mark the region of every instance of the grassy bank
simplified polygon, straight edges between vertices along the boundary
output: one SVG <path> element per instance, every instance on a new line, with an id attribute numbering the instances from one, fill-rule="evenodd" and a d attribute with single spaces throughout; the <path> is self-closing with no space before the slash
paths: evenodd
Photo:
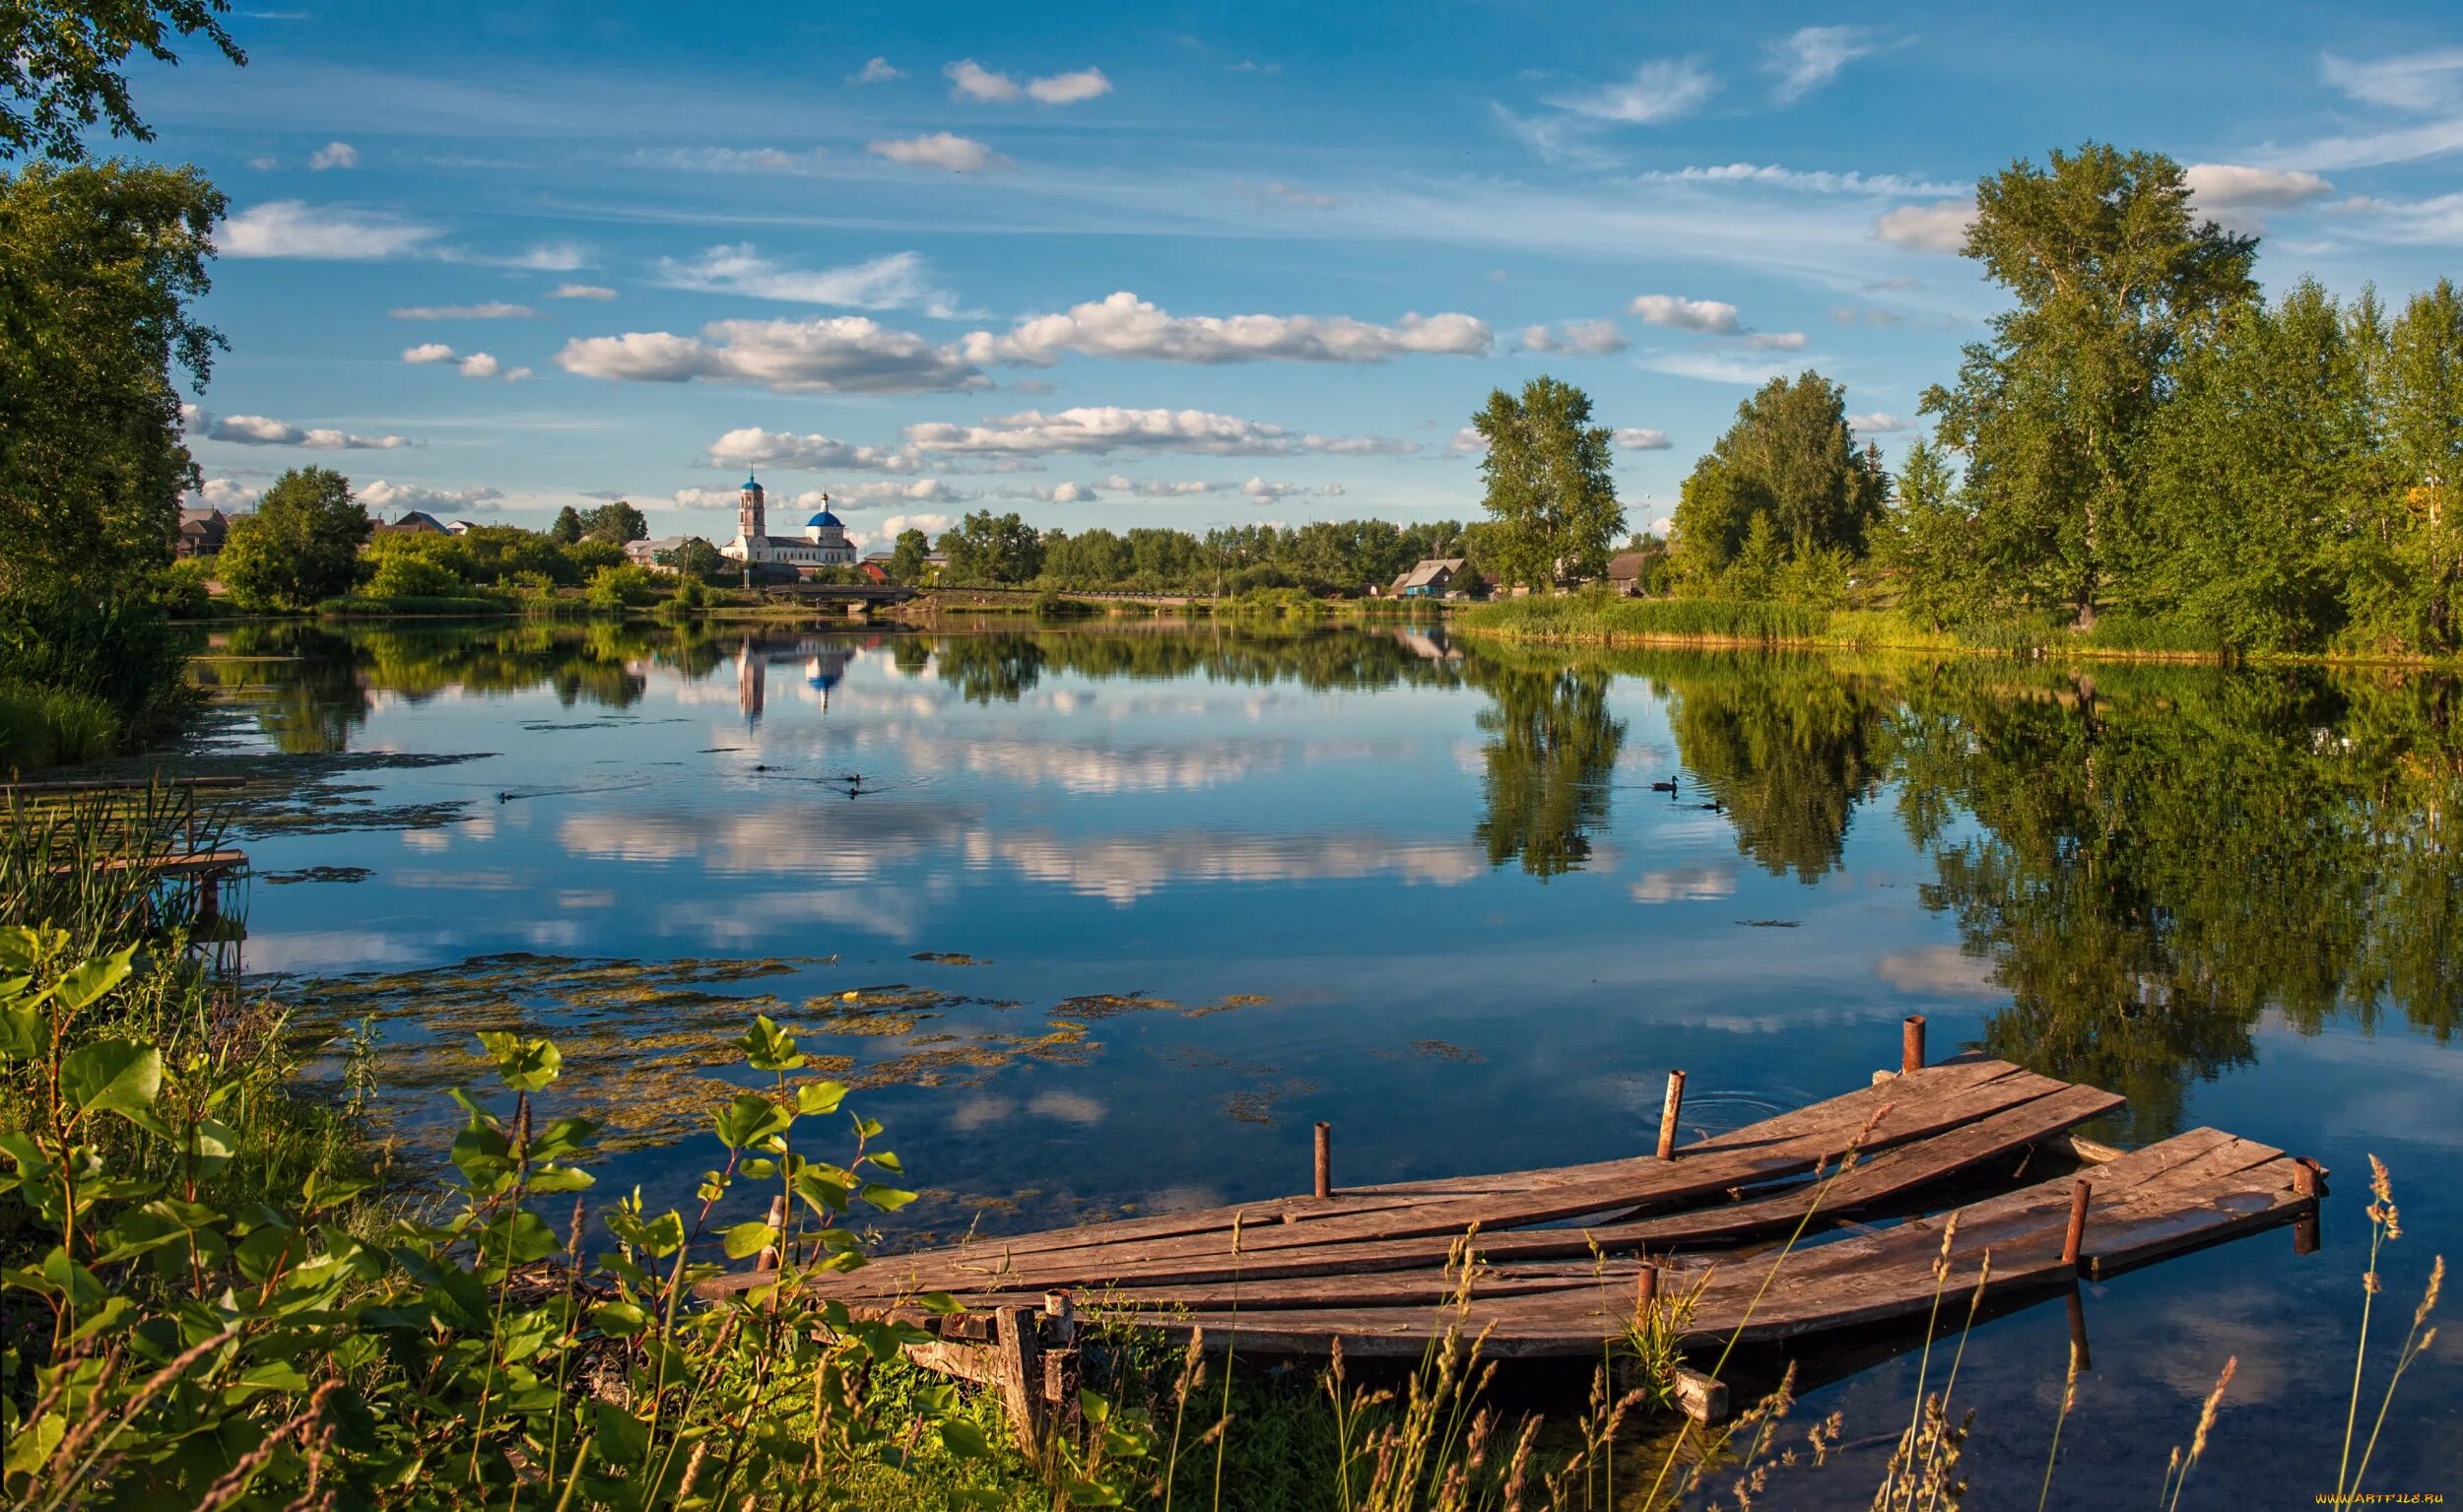
<path id="1" fill-rule="evenodd" d="M 2047 616 L 2022 616 L 1943 629 L 1889 609 L 1828 609 L 1776 602 L 1680 598 L 1629 599 L 1588 592 L 1491 602 L 1459 613 L 1451 623 L 1468 632 L 1535 643 L 1881 650 L 1972 654 L 2058 655 L 2084 658 L 2224 664 L 2245 661 L 2295 664 L 2446 666 L 2452 659 L 2389 656 L 2354 649 L 2309 653 L 2251 653 L 2222 644 L 2197 626 L 2165 618 L 2107 611 L 2085 632 Z"/>

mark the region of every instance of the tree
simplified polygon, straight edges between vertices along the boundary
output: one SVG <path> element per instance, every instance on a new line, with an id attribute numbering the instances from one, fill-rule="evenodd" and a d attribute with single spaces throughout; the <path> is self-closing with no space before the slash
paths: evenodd
<path id="1" fill-rule="evenodd" d="M 913 584 L 921 581 L 927 570 L 926 558 L 930 555 L 931 543 L 925 532 L 911 527 L 899 532 L 895 541 L 888 569 L 891 576 L 900 583 Z"/>
<path id="2" fill-rule="evenodd" d="M 2127 565 L 2119 553 L 2142 508 L 2145 437 L 2184 354 L 2256 294 L 2250 271 L 2257 239 L 2195 221 L 2182 167 L 2167 157 L 2089 142 L 2073 154 L 2051 153 L 2043 170 L 2024 161 L 1981 182 L 1965 251 L 2018 298 L 2018 308 L 1992 318 L 1992 340 L 1967 347 L 1957 387 L 1933 387 L 1923 398 L 1944 444 L 1963 451 L 1982 524 L 1981 541 L 1998 580 L 2013 585 L 2014 596 L 2068 608 L 2085 627 Z"/>
<path id="3" fill-rule="evenodd" d="M 1857 449 L 1845 414 L 1844 387 L 1809 369 L 1794 379 L 1773 378 L 1738 407 L 1736 420 L 1686 480 L 1674 519 L 1676 541 L 1693 572 L 1707 574 L 1724 567 L 1745 544 L 1757 516 L 1766 516 L 1783 560 L 1793 561 L 1827 550 L 1862 556 L 1870 528 L 1888 497 L 1888 476 L 1876 448 Z"/>
<path id="4" fill-rule="evenodd" d="M 202 388 L 222 337 L 189 315 L 188 304 L 206 293 L 212 231 L 227 204 L 197 171 L 117 164 L 62 168 L 38 162 L 0 181 L 0 592 L 23 593 L 81 584 L 114 594 L 144 569 L 167 561 L 181 493 L 196 475 L 180 437 L 181 404 L 174 368 Z"/>
<path id="5" fill-rule="evenodd" d="M 1032 578 L 1040 571 L 1043 546 L 1040 536 L 1015 512 L 994 516 L 988 509 L 967 513 L 959 528 L 941 536 L 939 550 L 947 556 L 950 574 L 960 582 L 1020 583 Z"/>
<path id="6" fill-rule="evenodd" d="M 360 548 L 367 539 L 371 523 L 343 474 L 312 465 L 288 471 L 267 490 L 253 512 L 235 519 L 217 566 L 234 601 L 246 609 L 302 609 L 351 589 L 357 576 Z"/>
<path id="7" fill-rule="evenodd" d="M 155 133 L 136 115 L 122 68 L 131 53 L 140 50 L 159 63 L 176 64 L 173 37 L 202 35 L 234 65 L 247 60 L 218 21 L 229 8 L 225 0 L 15 0 L 0 7 L 0 160 L 35 153 L 68 163 L 85 159 L 83 129 L 103 123 L 112 136 L 151 142 Z"/>
<path id="8" fill-rule="evenodd" d="M 711 544 L 700 537 L 689 537 L 672 550 L 654 554 L 653 559 L 660 564 L 671 567 L 689 580 L 706 581 L 715 579 L 734 565 Z"/>
<path id="9" fill-rule="evenodd" d="M 642 511 L 622 499 L 596 506 L 582 521 L 582 536 L 619 546 L 647 537 L 647 523 Z"/>
<path id="10" fill-rule="evenodd" d="M 1874 555 L 1881 566 L 1897 576 L 1901 608 L 1935 631 L 1946 628 L 1971 612 L 1979 595 L 1973 574 L 1976 530 L 1972 513 L 1949 467 L 1945 454 L 1930 442 L 1918 441 L 1909 451 L 1898 475 L 1896 502 L 1874 533 Z"/>
<path id="11" fill-rule="evenodd" d="M 547 533 L 551 539 L 562 545 L 570 545 L 582 539 L 584 528 L 581 517 L 574 506 L 568 505 L 563 507 L 555 518 Z"/>
<path id="12" fill-rule="evenodd" d="M 1526 384 L 1519 398 L 1498 388 L 1472 423 L 1489 446 L 1482 468 L 1487 487 L 1484 504 L 1497 527 L 1485 564 L 1507 582 L 1539 586 L 1602 575 L 1612 543 L 1626 524 L 1610 473 L 1610 427 L 1591 425 L 1591 401 L 1582 390 L 1543 375 Z"/>

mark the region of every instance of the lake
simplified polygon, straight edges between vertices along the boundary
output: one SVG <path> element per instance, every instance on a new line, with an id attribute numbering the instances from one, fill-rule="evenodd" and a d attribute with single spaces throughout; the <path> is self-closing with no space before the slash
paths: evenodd
<path id="1" fill-rule="evenodd" d="M 1338 1185 L 1604 1158 L 1649 1149 L 1668 1069 L 1689 1070 L 1688 1132 L 1722 1130 L 1856 1086 L 1897 1058 L 1899 1018 L 1926 1014 L 1935 1056 L 1969 1046 L 2128 1094 L 2129 1108 L 2086 1132 L 2130 1146 L 2207 1123 L 2321 1159 L 2334 1173 L 2317 1255 L 2278 1230 L 2086 1288 L 2095 1369 L 2082 1381 L 2053 1503 L 2150 1497 L 2227 1355 L 2239 1369 L 2188 1503 L 2301 1502 L 2332 1485 L 2359 1317 L 2369 1152 L 2393 1168 L 2405 1236 L 2384 1255 L 2380 1329 L 2408 1323 L 2433 1253 L 2462 1255 L 2463 690 L 2423 675 L 1675 651 L 1573 653 L 1471 644 L 1438 628 L 1290 630 L 1239 625 L 931 632 L 542 623 L 218 628 L 199 667 L 222 691 L 187 768 L 271 774 L 237 830 L 250 853 L 248 966 L 285 976 L 310 1021 L 370 1022 L 406 1160 L 432 1160 L 476 1028 L 527 1025 L 565 1046 L 563 1098 L 608 1123 L 600 1190 L 681 1204 L 718 1147 L 698 1129 L 748 1015 L 771 1012 L 832 1062 L 927 1196 L 893 1221 L 894 1234 L 992 1232 L 1305 1190 L 1312 1122 L 1332 1121 Z M 1962 1367 L 1975 1506 L 2033 1506 L 2068 1351 L 2065 1312 L 2052 1304 L 1979 1327 Z M 2370 1480 L 2381 1489 L 2463 1492 L 2463 1327 L 2407 1377 Z M 1916 1360 L 1901 1354 L 1806 1392 L 1796 1423 L 1841 1410 L 1851 1446 L 1904 1426 Z M 1862 1505 L 1885 1449 L 1799 1482 L 1789 1504 Z M 2363 1432 L 2394 1339 L 2373 1354 Z"/>

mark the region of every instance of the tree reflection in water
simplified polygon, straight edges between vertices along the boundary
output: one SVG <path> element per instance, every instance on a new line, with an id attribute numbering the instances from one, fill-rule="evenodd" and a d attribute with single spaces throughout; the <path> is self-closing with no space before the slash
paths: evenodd
<path id="1" fill-rule="evenodd" d="M 1545 879 L 1582 867 L 1591 855 L 1591 834 L 1609 823 L 1610 777 L 1626 737 L 1626 724 L 1607 713 L 1610 674 L 1599 668 L 1533 669 L 1476 655 L 1465 661 L 1466 678 L 1495 701 L 1478 716 L 1478 726 L 1490 737 L 1483 748 L 1485 812 L 1476 832 L 1492 867 L 1518 860 L 1523 873 Z"/>

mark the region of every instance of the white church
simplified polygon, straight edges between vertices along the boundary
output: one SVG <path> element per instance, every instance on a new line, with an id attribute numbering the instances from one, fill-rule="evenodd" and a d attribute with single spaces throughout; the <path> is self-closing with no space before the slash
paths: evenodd
<path id="1" fill-rule="evenodd" d="M 792 567 L 802 574 L 823 566 L 852 565 L 857 559 L 857 549 L 848 541 L 843 523 L 828 508 L 828 494 L 821 495 L 823 508 L 808 519 L 800 536 L 770 536 L 766 529 L 766 493 L 755 477 L 748 476 L 739 495 L 739 532 L 735 539 L 719 548 L 720 554 L 731 560 L 753 564 L 777 564 Z"/>

